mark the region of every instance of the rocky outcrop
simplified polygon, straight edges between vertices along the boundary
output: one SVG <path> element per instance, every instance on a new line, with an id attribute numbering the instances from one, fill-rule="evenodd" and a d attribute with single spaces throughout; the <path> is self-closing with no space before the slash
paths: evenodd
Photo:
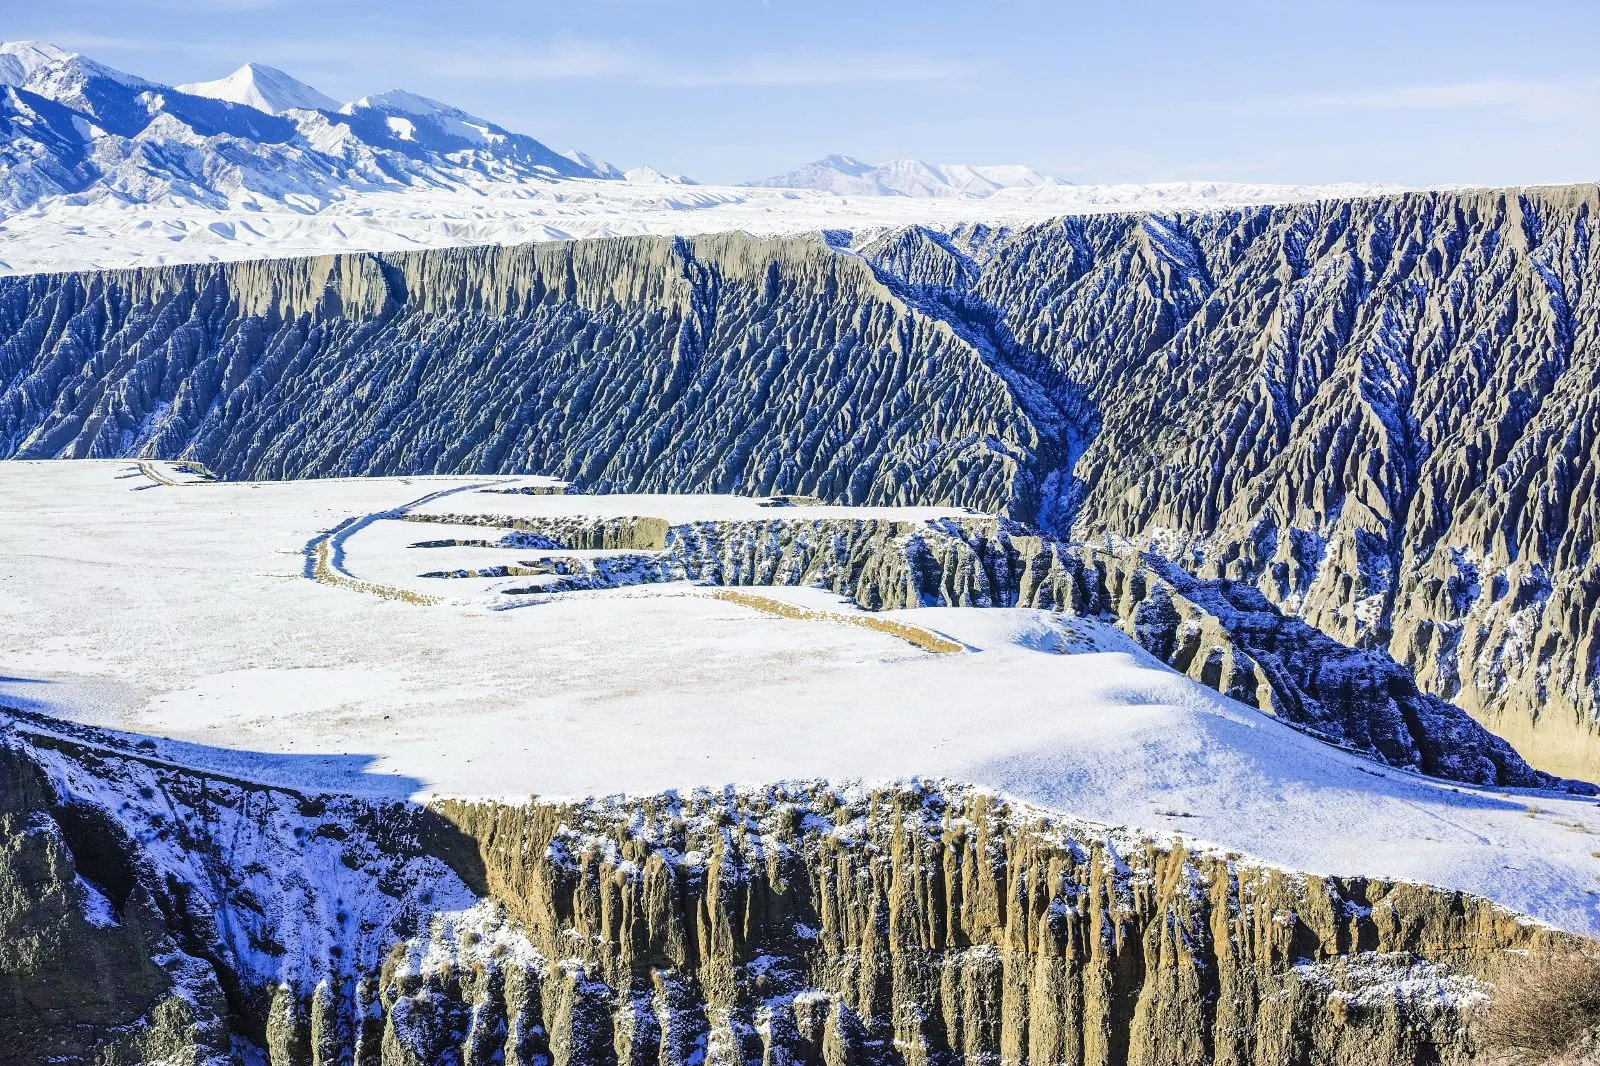
<path id="1" fill-rule="evenodd" d="M 29 822 L 23 841 L 54 856 L 42 866 L 14 847 L 0 853 L 0 885 L 28 876 L 33 906 L 0 892 L 6 930 L 64 929 L 48 960 L 97 992 L 59 1004 L 50 1026 L 7 1023 L 8 1050 L 33 1061 L 68 1045 L 81 1062 L 232 1061 L 236 1039 L 256 1045 L 276 1064 L 591 1063 L 1118 1063 L 1433 1063 L 1471 1050 L 1476 1016 L 1496 973 L 1563 938 L 1480 899 L 1426 886 L 1292 874 L 1235 857 L 1053 816 L 954 785 L 853 789 L 818 784 L 573 804 L 440 802 L 431 809 L 308 796 L 183 769 L 143 753 L 131 739 L 22 715 L 4 742 L 8 789 L 5 816 Z M 102 918 L 74 881 L 117 861 L 130 871 L 121 908 Z M 109 851 L 68 828 L 76 809 L 117 829 Z M 196 1014 L 208 1002 L 217 1009 L 209 1024 L 164 1025 L 162 1009 Z M 29 971 L 27 1006 L 41 1002 Z M 20 972 L 7 954 L 0 981 Z"/>
<path id="2" fill-rule="evenodd" d="M 0 727 L 0 1046 L 7 1061 L 23 1063 L 66 1062 L 133 1064 L 166 1059 L 191 1061 L 194 1049 L 227 1050 L 226 1005 L 219 984 L 200 961 L 179 951 L 171 924 L 171 896 L 109 809 L 59 796 L 28 751 Z"/>
<path id="3" fill-rule="evenodd" d="M 1416 194 L 1182 215 L 1093 215 L 1011 230 L 902 231 L 850 249 L 807 240 L 645 238 L 0 279 L 0 453 L 16 456 L 152 455 L 198 459 L 227 477 L 480 471 L 546 472 L 604 489 L 802 493 L 842 502 L 963 504 L 1087 540 L 1111 534 L 1160 553 L 1199 577 L 1239 580 L 1347 646 L 1387 649 L 1426 692 L 1454 702 L 1520 743 L 1544 769 L 1585 777 L 1600 770 L 1600 668 L 1594 540 L 1600 261 L 1589 233 L 1600 190 L 1573 188 Z"/>
<path id="4" fill-rule="evenodd" d="M 479 843 L 490 891 L 530 930 L 541 953 L 573 953 L 589 981 L 625 993 L 645 1022 L 614 1030 L 619 1061 L 658 1061 L 701 1046 L 709 1058 L 802 1062 L 1180 1063 L 1411 1062 L 1470 1047 L 1472 1000 L 1486 989 L 1469 977 L 1504 963 L 1491 944 L 1534 943 L 1493 909 L 1391 885 L 1302 877 L 1067 823 L 963 789 L 917 788 L 852 793 L 781 789 L 643 802 L 623 809 L 446 804 L 441 811 Z M 1413 972 L 1432 988 L 1425 1004 L 1390 994 Z M 1449 963 L 1425 963 L 1422 941 L 1435 939 Z"/>

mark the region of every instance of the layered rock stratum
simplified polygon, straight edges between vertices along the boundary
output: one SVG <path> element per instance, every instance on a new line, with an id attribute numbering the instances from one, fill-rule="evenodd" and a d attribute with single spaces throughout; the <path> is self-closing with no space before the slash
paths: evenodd
<path id="1" fill-rule="evenodd" d="M 1463 706 L 1546 770 L 1583 777 L 1599 774 L 1592 454 L 1596 435 L 1594 185 L 1562 188 L 1402 195 L 1193 214 L 1090 216 L 1013 229 L 906 230 L 868 241 L 641 238 L 0 279 L 0 450 L 13 457 L 149 455 L 198 459 L 229 478 L 455 471 L 548 471 L 589 488 L 810 494 L 841 502 L 934 502 L 973 506 L 1081 540 L 1105 539 L 1154 550 L 1197 578 L 1240 581 L 1345 645 L 1387 650 L 1424 691 Z"/>

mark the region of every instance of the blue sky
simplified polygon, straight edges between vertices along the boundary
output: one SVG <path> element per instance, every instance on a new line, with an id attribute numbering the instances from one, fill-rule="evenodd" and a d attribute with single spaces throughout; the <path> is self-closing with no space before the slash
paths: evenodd
<path id="1" fill-rule="evenodd" d="M 279 66 L 340 100 L 396 86 L 445 100 L 563 149 L 577 147 L 626 166 L 645 162 L 714 182 L 771 175 L 833 151 L 877 161 L 906 156 L 949 162 L 1021 162 L 1081 182 L 1191 179 L 1309 182 L 1372 180 L 1509 184 L 1600 179 L 1600 3 L 1590 0 L 1522 0 L 1518 3 L 1344 0 L 1171 2 L 782 0 L 473 0 L 449 3 L 420 0 L 0 0 L 0 36 L 51 40 L 135 73 L 169 83 L 218 78 L 248 59 Z"/>

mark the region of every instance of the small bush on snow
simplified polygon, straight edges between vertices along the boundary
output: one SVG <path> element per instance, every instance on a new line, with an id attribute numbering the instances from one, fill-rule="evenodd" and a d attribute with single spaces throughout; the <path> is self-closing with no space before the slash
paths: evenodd
<path id="1" fill-rule="evenodd" d="M 1500 982 L 1485 1024 L 1486 1047 L 1519 1066 L 1600 1066 L 1600 953 L 1584 952 L 1531 958 L 1527 966 Z"/>

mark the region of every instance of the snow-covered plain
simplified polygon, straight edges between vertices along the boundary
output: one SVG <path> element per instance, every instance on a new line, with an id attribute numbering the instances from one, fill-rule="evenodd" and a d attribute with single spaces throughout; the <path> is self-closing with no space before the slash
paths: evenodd
<path id="1" fill-rule="evenodd" d="M 859 233 L 913 225 L 947 227 L 973 222 L 1012 227 L 1068 215 L 1150 209 L 1181 211 L 1394 193 L 1395 186 L 1367 183 L 1320 186 L 1294 186 L 1199 182 L 1091 186 L 1061 185 L 1003 189 L 988 197 L 846 196 L 822 190 L 675 184 L 648 181 L 568 179 L 557 181 L 485 181 L 448 188 L 354 188 L 338 200 L 317 207 L 261 204 L 215 209 L 189 204 L 142 204 L 107 198 L 80 204 L 75 197 L 54 197 L 0 219 L 0 275 L 321 254 L 336 251 L 382 251 L 646 234 L 685 235 L 730 231 L 770 236 L 842 229 Z"/>
<path id="2" fill-rule="evenodd" d="M 633 514 L 656 517 L 820 517 L 840 509 L 768 509 L 740 499 L 516 496 L 478 490 L 526 483 L 508 478 L 385 478 L 249 484 L 160 484 L 170 465 L 78 461 L 0 465 L 0 703 L 156 737 L 165 758 L 257 779 L 372 795 L 583 795 L 803 779 L 954 778 L 1097 821 L 1182 834 L 1299 869 L 1410 878 L 1470 890 L 1570 929 L 1600 933 L 1600 809 L 1592 799 L 1482 790 L 1393 771 L 1321 744 L 1164 668 L 1109 626 L 1029 610 L 932 608 L 885 613 L 960 641 L 969 651 L 932 655 L 888 634 L 833 623 L 772 616 L 681 583 L 559 595 L 515 610 L 497 610 L 507 579 L 421 579 L 419 565 L 479 565 L 496 552 L 507 563 L 528 552 L 480 547 L 411 549 L 442 526 L 379 517 L 347 534 L 342 566 L 358 581 L 451 585 L 444 601 L 427 607 L 315 581 L 305 548 L 348 519 L 419 505 L 438 514 Z M 851 608 L 817 589 L 759 591 L 838 613 Z M 924 509 L 898 513 L 910 521 L 940 513 Z"/>

